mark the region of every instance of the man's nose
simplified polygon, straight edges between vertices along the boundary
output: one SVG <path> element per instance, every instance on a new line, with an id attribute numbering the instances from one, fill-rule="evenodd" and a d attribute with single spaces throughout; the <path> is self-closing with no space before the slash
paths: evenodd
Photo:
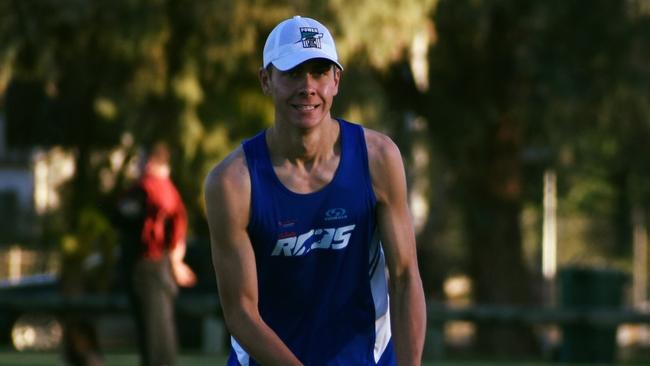
<path id="1" fill-rule="evenodd" d="M 315 94 L 315 80 L 312 74 L 310 73 L 306 73 L 301 76 L 300 81 L 300 94 L 305 95 L 311 95 Z"/>

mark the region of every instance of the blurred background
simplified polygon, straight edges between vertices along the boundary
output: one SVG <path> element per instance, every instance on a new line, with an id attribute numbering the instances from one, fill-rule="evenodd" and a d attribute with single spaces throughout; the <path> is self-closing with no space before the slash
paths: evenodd
<path id="1" fill-rule="evenodd" d="M 279 21 L 297 14 L 321 19 L 334 34 L 344 71 L 333 114 L 389 134 L 400 147 L 405 161 L 421 271 L 429 306 L 429 328 L 425 352 L 427 359 L 474 359 L 585 362 L 640 362 L 650 360 L 648 233 L 650 202 L 650 0 L 541 1 L 495 0 L 216 0 L 194 1 L 172 0 L 0 0 L 0 350 L 56 352 L 62 345 L 61 317 L 90 318 L 103 351 L 134 350 L 132 332 L 119 282 L 119 244 L 109 216 L 117 197 L 134 178 L 139 148 L 159 138 L 171 142 L 174 177 L 189 210 L 188 261 L 199 275 L 200 285 L 181 294 L 179 308 L 181 344 L 184 351 L 223 353 L 226 335 L 220 320 L 202 197 L 203 180 L 208 170 L 244 139 L 273 122 L 272 102 L 261 93 L 257 77 L 264 39 Z"/>

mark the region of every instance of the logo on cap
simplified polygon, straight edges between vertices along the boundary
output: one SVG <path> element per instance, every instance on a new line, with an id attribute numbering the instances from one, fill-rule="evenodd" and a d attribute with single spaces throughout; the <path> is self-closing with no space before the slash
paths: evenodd
<path id="1" fill-rule="evenodd" d="M 317 48 L 321 49 L 321 38 L 323 38 L 323 33 L 320 33 L 317 28 L 309 27 L 301 27 L 300 30 L 301 36 L 301 40 L 303 48 Z"/>

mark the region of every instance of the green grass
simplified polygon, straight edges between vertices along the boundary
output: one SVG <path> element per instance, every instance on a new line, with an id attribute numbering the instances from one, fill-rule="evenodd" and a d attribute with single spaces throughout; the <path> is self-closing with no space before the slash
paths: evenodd
<path id="1" fill-rule="evenodd" d="M 5 366 L 57 366 L 62 365 L 60 354 L 54 353 L 23 353 L 7 351 L 0 353 L 0 365 Z M 227 357 L 219 355 L 185 354 L 179 357 L 179 361 L 177 366 L 218 366 L 225 365 Z M 137 355 L 127 353 L 123 354 L 109 353 L 104 356 L 105 366 L 133 366 L 138 365 Z M 424 363 L 423 366 L 470 366 L 474 365 L 481 366 L 492 366 L 503 365 L 503 363 L 491 363 L 453 362 L 436 362 L 434 363 Z M 513 366 L 547 366 L 543 364 L 507 364 Z"/>
<path id="2" fill-rule="evenodd" d="M 63 365 L 60 354 L 48 352 L 40 353 L 35 352 L 21 353 L 9 350 L 0 350 L 0 365 L 5 366 L 58 366 Z M 491 362 L 481 361 L 437 361 L 433 362 L 424 362 L 422 366 L 552 366 L 557 364 L 538 362 L 499 362 L 495 361 Z M 220 355 L 207 355 L 198 353 L 196 354 L 184 354 L 179 357 L 177 366 L 218 366 L 225 365 L 226 361 L 226 356 Z M 133 353 L 109 353 L 104 356 L 105 366 L 133 366 L 138 365 L 137 356 Z M 633 365 L 628 363 L 620 363 L 624 365 Z M 564 363 L 563 366 L 569 366 Z"/>
<path id="3" fill-rule="evenodd" d="M 0 365 L 5 366 L 58 366 L 63 364 L 59 353 L 49 353 L 51 352 L 39 353 L 31 352 L 25 353 L 5 351 L 0 353 Z M 225 365 L 227 357 L 219 355 L 184 354 L 179 357 L 179 361 L 177 366 L 214 366 Z M 138 365 L 137 355 L 130 353 L 108 353 L 104 357 L 105 366 L 134 366 Z"/>

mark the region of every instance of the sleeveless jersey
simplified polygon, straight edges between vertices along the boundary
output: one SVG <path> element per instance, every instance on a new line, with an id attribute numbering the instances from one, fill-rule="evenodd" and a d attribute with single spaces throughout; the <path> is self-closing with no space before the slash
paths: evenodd
<path id="1" fill-rule="evenodd" d="M 341 154 L 338 167 L 331 182 L 316 192 L 305 194 L 295 193 L 284 186 L 274 172 L 265 138 L 265 130 L 243 144 L 251 181 L 251 215 L 247 230 L 254 249 L 257 271 L 259 302 L 258 306 L 262 318 L 305 365 L 395 365 L 395 356 L 392 348 L 385 263 L 377 232 L 376 213 L 376 199 L 373 191 L 368 164 L 368 158 L 363 129 L 358 125 L 339 119 Z M 231 338 L 232 349 L 228 365 L 258 365 L 237 342 L 235 338 Z"/>

